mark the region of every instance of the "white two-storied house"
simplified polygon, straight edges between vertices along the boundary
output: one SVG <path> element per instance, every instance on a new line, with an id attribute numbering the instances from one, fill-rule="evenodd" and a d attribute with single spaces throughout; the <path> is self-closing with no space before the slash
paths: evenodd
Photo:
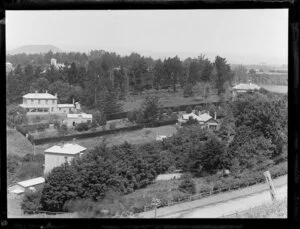
<path id="1" fill-rule="evenodd" d="M 28 111 L 26 112 L 28 113 L 56 113 L 58 112 L 57 107 L 57 94 L 54 96 L 46 92 L 47 93 L 38 93 L 37 91 L 34 93 L 29 93 L 23 96 L 23 103 L 19 105 Z"/>
<path id="2" fill-rule="evenodd" d="M 77 108 L 80 109 L 80 105 L 79 103 L 67 104 L 58 104 L 57 101 L 57 94 L 53 95 L 48 93 L 47 91 L 44 93 L 38 93 L 37 91 L 34 93 L 29 93 L 23 96 L 23 103 L 19 105 L 26 110 L 28 115 L 29 114 L 38 114 L 59 113 L 70 113 L 71 111 L 75 111 Z"/>

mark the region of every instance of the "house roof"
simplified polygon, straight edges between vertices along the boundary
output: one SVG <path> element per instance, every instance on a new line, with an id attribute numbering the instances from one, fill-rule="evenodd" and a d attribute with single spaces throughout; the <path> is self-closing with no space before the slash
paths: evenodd
<path id="1" fill-rule="evenodd" d="M 27 187 L 34 186 L 34 185 L 41 184 L 45 182 L 45 179 L 43 177 L 40 177 L 36 178 L 28 180 L 22 181 L 23 182 L 18 182 L 18 186 L 19 185 L 23 187 Z"/>
<path id="2" fill-rule="evenodd" d="M 179 179 L 182 175 L 182 173 L 173 173 L 169 174 L 161 174 L 156 177 L 156 179 L 157 181 L 162 180 L 170 180 L 176 178 L 174 179 Z"/>
<path id="3" fill-rule="evenodd" d="M 65 154 L 74 155 L 79 153 L 85 150 L 86 150 L 86 148 L 81 146 L 77 144 L 72 144 L 68 143 L 61 146 L 56 145 L 49 148 L 44 151 L 46 153 L 54 153 Z"/>
<path id="4" fill-rule="evenodd" d="M 92 114 L 80 113 L 82 114 L 67 114 L 67 118 L 81 118 L 92 119 Z"/>
<path id="5" fill-rule="evenodd" d="M 25 95 L 24 94 L 23 98 L 32 99 L 57 99 L 56 97 L 51 94 L 47 93 L 29 93 Z"/>
<path id="6" fill-rule="evenodd" d="M 188 120 L 190 116 L 191 117 L 195 119 L 200 122 L 206 122 L 211 119 L 212 119 L 212 116 L 211 116 L 206 113 L 202 114 L 198 116 L 196 114 L 192 113 L 188 114 L 183 114 L 183 118 L 184 120 Z"/>
<path id="7" fill-rule="evenodd" d="M 257 89 L 257 90 L 261 88 L 258 86 L 258 85 L 250 83 L 246 84 L 242 83 L 241 84 L 237 84 L 237 85 L 233 87 L 233 89 L 238 90 L 253 90 Z"/>
<path id="8" fill-rule="evenodd" d="M 60 108 L 74 108 L 74 104 L 57 104 L 57 107 Z"/>

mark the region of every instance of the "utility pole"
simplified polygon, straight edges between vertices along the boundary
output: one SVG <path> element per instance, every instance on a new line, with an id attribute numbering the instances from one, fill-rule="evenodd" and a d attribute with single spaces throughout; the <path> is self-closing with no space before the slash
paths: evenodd
<path id="1" fill-rule="evenodd" d="M 265 178 L 266 176 L 266 180 L 269 186 L 271 197 L 272 201 L 276 200 L 276 197 L 275 188 L 272 181 L 271 176 L 269 171 L 267 171 L 265 172 L 264 173 Z"/>

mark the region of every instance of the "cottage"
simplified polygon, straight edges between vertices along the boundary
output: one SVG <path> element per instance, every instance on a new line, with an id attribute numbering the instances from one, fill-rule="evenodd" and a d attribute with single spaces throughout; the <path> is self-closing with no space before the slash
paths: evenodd
<path id="1" fill-rule="evenodd" d="M 75 127 L 77 124 L 87 122 L 85 123 L 92 122 L 92 114 L 81 113 L 79 114 L 67 114 L 66 125 L 69 127 Z"/>
<path id="2" fill-rule="evenodd" d="M 20 182 L 16 183 L 18 184 L 14 186 L 9 189 L 9 192 L 13 194 L 20 195 L 26 192 L 27 191 L 33 191 L 33 192 L 40 188 L 44 185 L 45 181 L 46 180 L 42 177 L 38 177 L 33 179 L 27 180 Z"/>
<path id="3" fill-rule="evenodd" d="M 233 95 L 235 95 L 239 93 L 252 92 L 255 90 L 259 90 L 261 88 L 258 85 L 254 84 L 253 85 L 250 81 L 248 84 L 240 83 L 242 84 L 237 84 L 237 85 L 233 87 Z"/>
<path id="4" fill-rule="evenodd" d="M 65 163 L 66 162 L 70 163 L 75 157 L 79 157 L 81 155 L 85 152 L 86 148 L 79 145 L 74 142 L 72 143 L 63 144 L 62 146 L 56 145 L 49 148 L 44 151 L 45 155 L 45 165 L 44 174 L 45 174 L 49 173 L 52 169 L 61 165 Z"/>
<path id="5" fill-rule="evenodd" d="M 216 119 L 216 113 L 215 111 L 214 118 L 207 113 L 202 114 L 198 115 L 197 115 L 193 113 L 187 114 L 183 114 L 181 118 L 178 119 L 178 121 L 180 124 L 184 123 L 188 121 L 190 117 L 197 120 L 202 127 L 205 128 L 211 129 L 215 130 L 218 129 L 219 125 L 218 121 Z"/>

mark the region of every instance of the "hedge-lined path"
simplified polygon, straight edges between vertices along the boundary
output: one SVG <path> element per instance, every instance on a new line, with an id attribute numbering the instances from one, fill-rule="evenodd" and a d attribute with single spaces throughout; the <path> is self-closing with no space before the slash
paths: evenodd
<path id="1" fill-rule="evenodd" d="M 268 190 L 268 185 L 264 181 L 264 183 L 254 185 L 244 188 L 238 190 L 230 191 L 214 195 L 200 199 L 171 206 L 160 208 L 157 209 L 157 217 L 162 218 L 176 218 L 187 213 L 192 211 L 195 209 L 203 207 L 208 205 L 215 204 L 250 195 L 256 193 L 262 192 Z M 285 175 L 280 177 L 273 180 L 274 186 L 278 188 L 283 186 L 287 184 L 287 175 Z M 154 218 L 154 214 L 155 214 L 154 210 L 141 213 L 136 217 L 143 218 Z"/>

